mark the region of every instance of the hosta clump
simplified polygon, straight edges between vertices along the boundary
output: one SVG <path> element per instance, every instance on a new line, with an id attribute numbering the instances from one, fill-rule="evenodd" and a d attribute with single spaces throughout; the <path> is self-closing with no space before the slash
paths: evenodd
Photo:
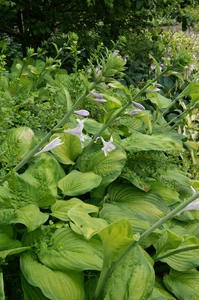
<path id="1" fill-rule="evenodd" d="M 185 278 L 190 273 L 189 283 L 192 288 L 185 291 L 187 299 L 196 299 L 196 293 L 192 291 L 197 283 L 196 269 L 199 265 L 199 257 L 198 226 L 199 214 L 197 210 L 190 211 L 193 207 L 197 207 L 199 184 L 197 180 L 190 180 L 183 168 L 181 162 L 186 151 L 184 135 L 179 133 L 166 122 L 163 111 L 171 105 L 171 99 L 164 100 L 156 88 L 158 78 L 171 69 L 159 72 L 158 77 L 147 83 L 143 89 L 134 91 L 114 79 L 114 74 L 120 75 L 124 68 L 124 60 L 115 52 L 104 57 L 98 67 L 91 66 L 91 74 L 87 77 L 82 74 L 81 79 L 84 86 L 76 100 L 72 99 L 70 91 L 66 91 L 66 114 L 43 138 L 37 133 L 34 147 L 30 146 L 28 153 L 22 153 L 22 160 L 13 163 L 14 169 L 1 179 L 0 195 L 1 213 L 0 228 L 0 253 L 1 263 L 9 262 L 11 256 L 19 257 L 21 280 L 25 300 L 39 299 L 118 300 L 142 299 L 172 299 L 184 297 L 180 290 L 185 290 L 187 285 Z M 88 110 L 88 104 L 95 107 L 96 102 L 104 113 L 93 117 Z M 156 93 L 147 100 L 156 105 L 156 111 L 151 110 L 151 105 L 147 106 L 143 99 L 148 93 Z M 2 272 L 1 275 L 0 293 L 5 297 Z M 159 266 L 165 267 L 163 272 L 158 271 Z"/>

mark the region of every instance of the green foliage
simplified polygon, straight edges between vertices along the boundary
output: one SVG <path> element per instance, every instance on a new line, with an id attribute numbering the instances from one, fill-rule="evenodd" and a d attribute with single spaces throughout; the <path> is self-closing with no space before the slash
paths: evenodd
<path id="1" fill-rule="evenodd" d="M 77 64 L 70 75 L 60 68 L 61 63 L 58 59 L 42 58 L 30 49 L 28 58 L 15 62 L 9 73 L 3 70 L 1 93 L 4 100 L 4 108 L 9 108 L 14 98 L 18 99 L 19 111 L 19 119 L 4 127 L 6 134 L 2 136 L 0 203 L 0 260 L 4 274 L 10 271 L 3 266 L 12 263 L 12 258 L 21 262 L 17 269 L 20 273 L 24 299 L 110 299 L 114 300 L 147 299 L 174 299 L 173 295 L 178 298 L 196 299 L 197 291 L 192 287 L 198 283 L 197 270 L 199 263 L 198 226 L 199 214 L 197 210 L 183 212 L 184 208 L 199 197 L 199 182 L 188 173 L 192 168 L 189 163 L 184 163 L 184 157 L 196 157 L 198 153 L 198 144 L 193 146 L 192 132 L 181 131 L 188 115 L 193 116 L 198 106 L 198 81 L 191 79 L 180 85 L 178 92 L 168 95 L 166 77 L 176 82 L 183 81 L 182 70 L 185 64 L 190 62 L 186 55 L 177 53 L 169 60 L 165 58 L 163 65 L 159 65 L 156 59 L 151 58 L 156 67 L 157 76 L 135 88 L 124 84 L 125 61 L 118 52 L 105 50 L 101 56 L 97 57 L 96 51 L 85 69 L 78 69 L 77 53 L 74 48 L 73 54 Z M 21 100 L 26 101 L 28 96 L 46 115 L 42 120 L 38 110 L 28 121 L 29 125 L 23 121 L 24 106 L 20 106 Z M 6 282 L 0 273 L 0 293 L 4 299 L 7 295 Z M 180 106 L 183 112 L 176 121 L 171 116 L 173 106 Z M 49 118 L 46 107 L 51 107 L 51 100 L 58 110 Z M 149 2 L 137 1 L 137 5 L 151 4 Z M 156 89 L 162 81 L 161 91 Z M 108 8 L 113 9 L 110 1 Z M 6 96 L 9 101 L 6 107 Z M 165 269 L 161 272 L 159 266 Z M 188 96 L 190 101 L 186 102 Z M 171 119 L 167 120 L 169 114 Z"/>

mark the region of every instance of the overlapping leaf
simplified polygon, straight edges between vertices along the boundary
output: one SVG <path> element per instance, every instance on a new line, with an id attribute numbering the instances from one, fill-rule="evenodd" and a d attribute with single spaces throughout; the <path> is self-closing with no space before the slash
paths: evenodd
<path id="1" fill-rule="evenodd" d="M 71 272 L 66 273 L 54 270 L 53 271 L 44 265 L 37 261 L 36 257 L 31 253 L 23 253 L 20 258 L 20 267 L 23 275 L 27 282 L 31 285 L 40 289 L 44 296 L 50 299 L 63 300 L 67 299 L 76 300 L 76 299 L 80 300 L 84 300 L 84 294 L 83 279 L 81 273 Z"/>

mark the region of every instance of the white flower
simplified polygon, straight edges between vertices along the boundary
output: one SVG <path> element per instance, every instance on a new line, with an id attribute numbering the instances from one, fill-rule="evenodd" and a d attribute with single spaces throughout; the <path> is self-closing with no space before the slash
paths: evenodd
<path id="1" fill-rule="evenodd" d="M 35 154 L 33 155 L 36 156 L 40 154 L 48 151 L 53 149 L 58 146 L 63 144 L 63 143 L 60 138 L 61 137 L 58 137 L 54 139 L 49 143 L 45 146 L 45 147 Z"/>
<path id="2" fill-rule="evenodd" d="M 100 137 L 102 141 L 104 147 L 102 149 L 104 153 L 105 156 L 108 156 L 108 152 L 110 152 L 116 149 L 116 147 L 112 144 L 113 140 L 112 135 L 110 139 L 107 143 L 103 138 L 104 137 Z"/>
<path id="3" fill-rule="evenodd" d="M 63 131 L 66 133 L 67 133 L 78 136 L 78 137 L 82 143 L 83 141 L 84 143 L 84 137 L 82 132 L 84 127 L 84 123 L 86 119 L 80 120 L 81 119 L 76 119 L 78 123 L 78 124 L 75 128 L 66 130 Z"/>
<path id="4" fill-rule="evenodd" d="M 183 211 L 194 210 L 199 210 L 199 198 L 196 199 L 192 202 L 189 204 L 183 209 L 179 212 L 178 213 L 177 215 L 180 215 Z M 191 188 L 193 192 L 193 195 L 197 193 L 196 192 L 194 188 L 192 186 Z"/>
<path id="5" fill-rule="evenodd" d="M 89 111 L 85 110 L 81 109 L 83 110 L 75 110 L 74 113 L 79 115 L 83 116 L 87 117 L 85 116 L 89 116 Z"/>

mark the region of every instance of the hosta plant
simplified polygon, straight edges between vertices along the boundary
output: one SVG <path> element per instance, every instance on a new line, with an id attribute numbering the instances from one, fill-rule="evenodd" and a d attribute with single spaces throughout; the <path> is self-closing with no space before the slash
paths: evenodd
<path id="1" fill-rule="evenodd" d="M 13 258 L 19 261 L 18 268 L 24 299 L 28 300 L 39 299 L 104 300 L 157 299 L 198 299 L 199 234 L 198 214 L 199 182 L 188 175 L 183 159 L 187 152 L 188 137 L 171 126 L 164 117 L 164 111 L 188 94 L 192 99 L 192 106 L 188 107 L 189 112 L 198 105 L 198 98 L 199 84 L 191 83 L 175 100 L 163 97 L 157 88 L 158 80 L 165 75 L 171 74 L 179 65 L 179 60 L 161 70 L 156 60 L 157 76 L 145 84 L 142 89 L 135 89 L 122 85 L 120 81 L 115 79 L 124 69 L 125 62 L 117 52 L 107 52 L 107 56 L 101 59 L 98 66 L 92 66 L 88 76 L 80 75 L 83 88 L 80 95 L 74 100 L 69 94 L 64 117 L 42 138 L 38 132 L 33 132 L 31 128 L 21 127 L 9 130 L 2 146 L 0 158 L 2 168 L 0 192 L 0 256 L 1 260 L 0 289 L 1 299 L 6 299 L 6 283 L 7 274 Z M 199 151 L 193 147 L 191 151 Z"/>

